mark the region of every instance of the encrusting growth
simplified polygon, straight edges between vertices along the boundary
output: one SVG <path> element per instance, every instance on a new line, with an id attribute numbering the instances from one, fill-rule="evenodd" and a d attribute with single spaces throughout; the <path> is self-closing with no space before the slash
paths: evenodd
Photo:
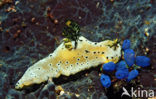
<path id="1" fill-rule="evenodd" d="M 64 75 L 67 76 L 75 74 L 83 70 L 89 69 L 89 68 L 98 66 L 100 64 L 111 62 L 117 63 L 121 56 L 121 48 L 120 44 L 117 44 L 116 48 L 110 47 L 110 45 L 114 45 L 115 42 L 116 44 L 116 40 L 112 41 L 113 40 L 108 40 L 100 42 L 93 42 L 86 39 L 85 37 L 81 36 L 80 36 L 77 41 L 77 46 L 75 50 L 75 48 L 69 49 L 65 47 L 65 42 L 63 42 L 57 47 L 55 51 L 45 58 L 39 61 L 27 69 L 22 78 L 16 83 L 15 88 L 17 89 L 21 89 L 26 86 L 29 86 L 33 84 L 38 84 L 46 81 L 50 78 L 56 78 L 60 76 L 60 75 Z M 73 41 L 71 41 L 72 46 L 75 46 L 75 42 Z"/>

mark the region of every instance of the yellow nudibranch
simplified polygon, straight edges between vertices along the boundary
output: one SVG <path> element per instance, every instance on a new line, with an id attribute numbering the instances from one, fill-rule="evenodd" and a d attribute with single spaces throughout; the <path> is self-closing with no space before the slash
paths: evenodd
<path id="1" fill-rule="evenodd" d="M 84 37 L 82 36 L 80 36 L 77 42 L 77 47 L 70 50 L 66 48 L 64 42 L 63 42 L 57 47 L 55 51 L 45 58 L 44 58 L 28 68 L 20 80 L 16 83 L 15 88 L 17 89 L 21 89 L 26 86 L 29 86 L 34 84 L 38 84 L 46 81 L 50 78 L 57 78 L 61 75 L 63 75 L 67 76 L 75 74 L 83 70 L 89 69 L 89 68 L 98 66 L 100 64 L 106 63 L 111 61 L 115 63 L 120 59 L 121 55 L 121 47 L 118 43 L 115 49 L 111 46 L 115 44 L 116 42 L 116 40 L 107 40 L 100 42 L 94 42 L 90 41 Z M 75 46 L 75 41 L 71 41 L 72 46 Z"/>

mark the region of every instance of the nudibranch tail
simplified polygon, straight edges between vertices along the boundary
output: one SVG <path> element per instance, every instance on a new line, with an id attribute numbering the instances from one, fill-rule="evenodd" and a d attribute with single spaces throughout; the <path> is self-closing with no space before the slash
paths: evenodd
<path id="1" fill-rule="evenodd" d="M 52 77 L 58 77 L 59 75 L 59 70 L 55 65 L 54 67 L 52 63 L 51 65 L 51 54 L 50 57 L 47 57 L 39 61 L 27 69 L 22 78 L 16 83 L 15 87 L 16 89 L 20 89 L 26 86 L 30 86 L 29 85 L 42 83 L 43 81 L 47 81 L 50 77 L 54 78 Z M 51 74 L 52 71 L 52 76 Z"/>
<path id="2" fill-rule="evenodd" d="M 111 61 L 115 63 L 120 59 L 121 55 L 121 48 L 120 44 L 116 44 L 117 45 L 115 49 L 114 48 L 112 45 L 114 45 L 114 43 L 116 43 L 116 40 L 112 41 L 113 40 L 108 40 L 100 42 L 93 42 L 86 39 L 85 37 L 81 36 L 80 36 L 77 42 L 77 46 L 76 49 L 72 49 L 70 50 L 66 48 L 64 42 L 63 42 L 57 47 L 55 51 L 45 58 L 39 61 L 30 67 L 28 69 L 24 74 L 22 78 L 18 81 L 15 87 L 16 89 L 20 89 L 24 87 L 25 86 L 29 86 L 33 84 L 39 84 L 49 79 L 47 78 L 56 78 L 60 76 L 61 75 L 69 76 L 79 72 L 83 70 L 89 69 L 89 68 L 98 66 L 100 64 L 106 63 Z M 71 41 L 72 46 L 75 46 L 75 42 L 73 41 Z"/>

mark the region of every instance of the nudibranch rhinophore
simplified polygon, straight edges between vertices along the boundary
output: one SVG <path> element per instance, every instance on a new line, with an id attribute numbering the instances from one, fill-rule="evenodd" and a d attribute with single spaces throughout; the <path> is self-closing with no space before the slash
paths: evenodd
<path id="1" fill-rule="evenodd" d="M 98 66 L 100 64 L 106 63 L 111 61 L 115 63 L 120 59 L 121 55 L 121 47 L 118 43 L 115 49 L 113 45 L 118 41 L 116 40 L 107 40 L 100 42 L 94 42 L 90 41 L 84 37 L 82 36 L 81 36 L 78 38 L 76 50 L 74 48 L 70 50 L 66 48 L 64 42 L 63 42 L 57 47 L 55 51 L 45 58 L 39 61 L 28 68 L 20 80 L 16 83 L 15 88 L 17 89 L 21 89 L 26 86 L 29 86 L 34 84 L 38 84 L 46 81 L 50 78 L 56 78 L 60 76 L 60 75 L 64 75 L 67 76 L 75 74 L 83 70 L 89 69 L 89 68 Z M 76 45 L 74 41 L 71 41 L 72 46 Z"/>

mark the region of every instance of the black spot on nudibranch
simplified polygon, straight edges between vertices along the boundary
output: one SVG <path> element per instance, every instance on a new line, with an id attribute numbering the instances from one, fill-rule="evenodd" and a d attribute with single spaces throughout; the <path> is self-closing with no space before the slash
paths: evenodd
<path id="1" fill-rule="evenodd" d="M 40 70 L 40 68 L 37 69 Z"/>
<path id="2" fill-rule="evenodd" d="M 96 52 L 92 52 L 95 54 L 96 54 Z"/>
<path id="3" fill-rule="evenodd" d="M 99 51 L 98 54 L 100 53 Z"/>
<path id="4" fill-rule="evenodd" d="M 108 59 L 108 55 L 106 58 Z"/>
<path id="5" fill-rule="evenodd" d="M 89 53 L 91 51 L 85 50 L 86 53 Z"/>
<path id="6" fill-rule="evenodd" d="M 88 57 L 89 56 L 84 57 L 87 59 Z"/>
<path id="7" fill-rule="evenodd" d="M 110 57 L 113 59 L 115 57 Z"/>
<path id="8" fill-rule="evenodd" d="M 52 54 L 48 55 L 51 57 L 52 57 Z"/>
<path id="9" fill-rule="evenodd" d="M 104 54 L 104 52 L 101 53 Z"/>
<path id="10" fill-rule="evenodd" d="M 83 42 L 81 41 L 84 41 L 80 39 L 79 41 Z"/>
<path id="11" fill-rule="evenodd" d="M 98 43 L 93 43 L 96 45 Z"/>
<path id="12" fill-rule="evenodd" d="M 68 64 L 68 61 L 65 63 Z"/>
<path id="13" fill-rule="evenodd" d="M 78 65 L 80 63 L 75 63 Z"/>
<path id="14" fill-rule="evenodd" d="M 81 59 L 78 58 L 77 60 L 79 61 Z"/>

